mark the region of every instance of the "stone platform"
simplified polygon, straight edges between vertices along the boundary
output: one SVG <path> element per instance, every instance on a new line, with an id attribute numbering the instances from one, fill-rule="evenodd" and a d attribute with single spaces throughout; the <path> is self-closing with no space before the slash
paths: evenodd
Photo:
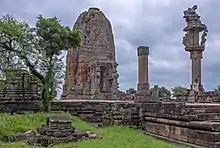
<path id="1" fill-rule="evenodd" d="M 76 136 L 72 135 L 75 133 L 75 129 L 71 124 L 71 120 L 68 119 L 68 118 L 60 116 L 51 116 L 46 118 L 46 125 L 42 125 L 41 127 L 37 129 L 38 134 L 29 140 L 28 143 L 35 145 L 39 145 L 46 146 L 46 147 L 54 143 L 77 141 Z M 87 136 L 85 132 L 83 136 Z"/>
<path id="2" fill-rule="evenodd" d="M 142 114 L 141 118 L 142 124 L 141 126 L 142 130 L 161 136 L 176 140 L 209 148 L 220 148 L 220 104 L 216 104 L 194 103 L 175 103 L 171 102 L 167 103 L 161 103 L 152 103 L 142 104 Z"/>
<path id="3" fill-rule="evenodd" d="M 67 100 L 59 102 L 54 102 L 52 106 L 54 110 L 62 109 L 66 109 L 65 111 L 69 112 L 78 116 L 91 122 L 101 122 L 107 125 L 118 125 L 135 126 L 149 133 L 164 137 L 164 139 L 168 138 L 179 142 L 188 143 L 200 147 L 209 147 L 211 148 L 220 147 L 220 142 L 219 138 L 220 134 L 220 104 L 216 103 L 196 103 L 172 102 L 160 102 L 156 101 L 152 102 L 136 104 L 132 101 L 124 101 L 116 100 L 118 101 L 104 100 L 100 101 L 96 100 Z"/>
<path id="4" fill-rule="evenodd" d="M 139 128 L 146 132 L 178 141 L 189 143 L 199 146 L 214 148 L 216 147 L 220 147 L 220 104 L 216 103 L 196 103 L 172 102 L 161 102 L 157 101 L 137 104 L 132 101 L 110 100 L 63 100 L 61 101 L 54 101 L 51 103 L 52 111 L 56 112 L 59 111 L 64 111 L 77 116 L 90 122 L 97 123 L 101 123 L 105 125 L 117 125 L 134 126 Z M 8 104 L 2 104 L 6 109 L 10 110 L 10 105 L 13 105 L 8 102 Z M 47 125 L 44 125 L 40 130 L 42 133 L 46 129 Z M 35 109 L 33 108 L 29 107 L 28 110 Z M 56 133 L 54 130 L 52 133 Z"/>
<path id="5" fill-rule="evenodd" d="M 52 105 L 53 111 L 64 110 L 78 116 L 91 122 L 101 122 L 107 125 L 118 125 L 135 126 L 145 131 L 156 135 L 175 140 L 180 142 L 189 143 L 197 146 L 214 148 L 216 147 L 220 147 L 220 142 L 219 138 L 220 134 L 220 104 L 216 103 L 196 103 L 172 102 L 160 102 L 156 101 L 152 102 L 136 104 L 132 101 L 118 101 L 105 100 L 101 101 L 93 100 L 67 100 L 59 102 L 54 102 Z"/>

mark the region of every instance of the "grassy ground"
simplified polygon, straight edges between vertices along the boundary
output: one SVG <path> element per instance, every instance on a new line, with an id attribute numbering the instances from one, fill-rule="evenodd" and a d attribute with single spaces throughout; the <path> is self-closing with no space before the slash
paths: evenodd
<path id="1" fill-rule="evenodd" d="M 115 126 L 98 129 L 91 125 L 82 121 L 75 117 L 65 113 L 61 113 L 58 115 L 64 115 L 70 117 L 73 121 L 73 125 L 78 129 L 89 131 L 93 131 L 102 136 L 104 138 L 101 140 L 91 140 L 80 142 L 65 144 L 60 144 L 53 147 L 56 148 L 71 148 L 71 146 L 76 146 L 79 148 L 174 148 L 175 146 L 165 142 L 157 140 L 153 138 L 143 134 L 136 130 L 125 127 L 119 126 Z M 35 114 L 15 115 L 4 114 L 0 114 L 0 137 L 6 135 L 17 132 L 25 132 L 29 130 L 34 130 L 40 126 L 45 123 L 45 118 L 48 114 L 40 113 Z M 0 141 L 0 148 L 36 148 L 38 147 L 33 147 L 22 142 L 10 143 L 4 143 Z"/>

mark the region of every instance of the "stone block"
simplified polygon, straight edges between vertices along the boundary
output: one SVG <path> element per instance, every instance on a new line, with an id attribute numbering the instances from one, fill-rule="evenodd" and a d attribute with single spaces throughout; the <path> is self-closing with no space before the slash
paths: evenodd
<path id="1" fill-rule="evenodd" d="M 138 56 L 145 55 L 149 55 L 149 47 L 147 46 L 139 46 L 137 50 Z"/>

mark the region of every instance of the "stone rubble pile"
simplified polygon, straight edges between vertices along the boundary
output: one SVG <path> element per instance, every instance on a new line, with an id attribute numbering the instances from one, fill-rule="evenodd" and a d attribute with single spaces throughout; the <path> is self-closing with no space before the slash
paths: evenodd
<path id="1" fill-rule="evenodd" d="M 94 139 L 98 138 L 101 139 L 101 137 L 92 132 L 89 132 L 77 130 L 70 124 L 73 122 L 66 117 L 62 116 L 50 116 L 46 118 L 46 124 L 37 129 L 37 132 L 30 131 L 23 133 L 16 134 L 5 136 L 2 139 L 3 141 L 8 142 L 16 142 L 24 140 L 26 140 L 28 144 L 38 146 L 42 146 L 46 147 L 51 146 L 58 143 L 81 141 L 83 140 Z"/>

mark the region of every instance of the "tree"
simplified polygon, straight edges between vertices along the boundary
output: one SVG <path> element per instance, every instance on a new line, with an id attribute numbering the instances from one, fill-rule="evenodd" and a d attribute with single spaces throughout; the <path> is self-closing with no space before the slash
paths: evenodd
<path id="1" fill-rule="evenodd" d="M 214 89 L 219 95 L 220 93 L 220 85 L 217 85 L 218 86 Z"/>
<path id="2" fill-rule="evenodd" d="M 188 91 L 189 90 L 185 87 L 179 86 L 177 86 L 171 89 L 172 90 L 172 94 L 174 97 L 182 95 L 187 95 Z"/>
<path id="3" fill-rule="evenodd" d="M 169 90 L 162 86 L 163 87 L 159 87 L 159 97 L 168 98 L 172 97 L 171 96 L 171 92 Z"/>
<path id="4" fill-rule="evenodd" d="M 158 87 L 156 84 L 153 89 L 152 87 L 150 90 L 152 94 L 153 92 L 153 94 L 153 95 L 157 95 L 155 97 L 170 98 L 171 96 L 171 92 L 169 90 L 162 86 L 163 87 Z M 156 94 L 154 94 L 154 93 L 158 93 Z"/>
<path id="5" fill-rule="evenodd" d="M 13 16 L 6 15 L 1 18 L 0 23 L 0 42 L 1 56 L 6 53 L 11 53 L 14 55 L 13 59 L 18 59 L 16 60 L 21 62 L 19 64 L 27 68 L 31 74 L 38 78 L 42 85 L 42 91 L 41 96 L 43 107 L 43 111 L 49 112 L 50 108 L 50 101 L 55 97 L 56 93 L 56 89 L 59 84 L 60 79 L 62 79 L 64 75 L 64 65 L 63 61 L 64 55 L 62 55 L 63 51 L 67 50 L 71 48 L 79 46 L 81 41 L 80 34 L 80 30 L 72 30 L 66 26 L 62 26 L 60 22 L 57 17 L 49 18 L 45 18 L 41 15 L 38 15 L 36 25 L 32 28 L 28 23 L 19 21 Z"/>
<path id="6" fill-rule="evenodd" d="M 15 58 L 13 57 L 15 57 L 14 53 L 13 53 L 9 51 L 5 51 L 7 52 L 2 52 L 0 55 L 0 89 L 4 89 L 9 82 L 15 75 L 18 72 L 23 68 L 21 63 Z M 0 51 L 2 51 L 1 48 Z"/>

